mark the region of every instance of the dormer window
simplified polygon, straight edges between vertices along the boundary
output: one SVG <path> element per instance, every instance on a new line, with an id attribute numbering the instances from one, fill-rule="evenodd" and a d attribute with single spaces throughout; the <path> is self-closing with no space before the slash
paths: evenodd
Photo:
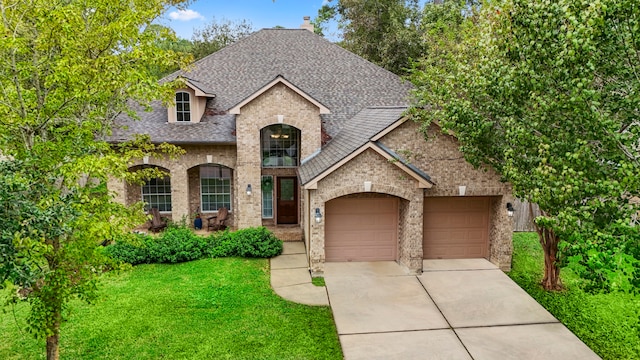
<path id="1" fill-rule="evenodd" d="M 187 92 L 177 92 L 176 95 L 176 122 L 190 122 L 191 120 L 190 94 Z"/>

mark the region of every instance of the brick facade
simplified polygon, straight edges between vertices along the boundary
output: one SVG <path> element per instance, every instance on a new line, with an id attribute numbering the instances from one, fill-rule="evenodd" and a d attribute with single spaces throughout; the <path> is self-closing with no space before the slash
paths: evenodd
<path id="1" fill-rule="evenodd" d="M 235 226 L 234 216 L 237 203 L 235 194 L 239 191 L 237 181 L 235 154 L 235 146 L 204 146 L 188 145 L 181 147 L 185 150 L 185 154 L 174 159 L 150 157 L 147 165 L 140 160 L 131 166 L 132 170 L 144 165 L 160 167 L 171 175 L 171 191 L 172 211 L 163 215 L 178 221 L 184 219 L 190 223 L 193 219 L 196 212 L 200 207 L 199 165 L 218 164 L 232 169 L 232 210 L 229 215 L 228 226 Z M 111 179 L 108 184 L 109 189 L 115 193 L 117 200 L 129 205 L 142 200 L 140 184 L 127 184 L 123 181 Z M 208 163 L 208 156 L 211 156 L 212 163 Z M 202 218 L 206 218 L 208 213 L 204 213 Z"/>
<path id="2" fill-rule="evenodd" d="M 422 271 L 423 241 L 423 205 L 431 196 L 460 196 L 458 186 L 463 185 L 467 187 L 465 196 L 491 196 L 489 260 L 504 270 L 510 270 L 512 248 L 511 241 L 511 221 L 506 212 L 506 203 L 512 201 L 510 185 L 500 181 L 499 175 L 490 169 L 475 169 L 465 161 L 458 149 L 457 141 L 452 137 L 441 134 L 435 126 L 429 129 L 429 139 L 425 140 L 419 132 L 419 125 L 408 121 L 382 138 L 381 143 L 406 158 L 419 168 L 427 173 L 436 184 L 431 189 L 419 189 L 416 180 L 373 150 L 368 150 L 360 154 L 318 182 L 317 189 L 308 190 L 310 209 L 320 208 L 324 214 L 325 202 L 344 196 L 362 196 L 366 197 L 393 196 L 400 199 L 398 239 L 398 262 L 411 272 L 418 273 Z M 308 242 L 311 272 L 315 275 L 321 275 L 324 270 L 324 222 L 318 223 L 312 222 L 308 233 L 310 238 Z M 364 193 L 364 181 L 372 181 L 371 193 Z"/>
<path id="3" fill-rule="evenodd" d="M 317 190 L 310 190 L 310 209 L 320 208 L 323 214 L 325 210 L 325 203 L 335 198 L 364 192 L 364 181 L 372 181 L 371 195 L 385 194 L 394 196 L 400 199 L 400 213 L 404 215 L 400 218 L 398 240 L 399 240 L 398 257 L 399 263 L 413 272 L 419 272 L 422 268 L 421 237 L 419 246 L 415 245 L 416 234 L 422 234 L 422 206 L 423 190 L 417 187 L 417 181 L 409 176 L 403 171 L 373 150 L 367 150 L 330 174 L 319 182 Z M 324 270 L 324 222 L 317 223 L 312 222 L 310 233 L 310 265 L 313 275 L 321 275 Z"/>
<path id="4" fill-rule="evenodd" d="M 511 268 L 512 242 L 512 219 L 508 217 L 506 210 L 506 204 L 514 201 L 510 184 L 501 182 L 499 174 L 489 168 L 475 169 L 471 164 L 464 160 L 462 153 L 458 150 L 459 145 L 455 137 L 443 134 L 437 125 L 432 124 L 428 129 L 426 141 L 419 131 L 420 125 L 414 122 L 407 121 L 381 140 L 385 145 L 400 154 L 406 155 L 409 161 L 427 173 L 436 185 L 430 189 L 425 189 L 425 201 L 434 196 L 459 196 L 459 186 L 466 186 L 465 196 L 486 196 L 491 197 L 489 260 L 507 272 Z"/>
<path id="5" fill-rule="evenodd" d="M 260 132 L 265 127 L 279 123 L 278 115 L 282 115 L 283 120 L 282 124 L 290 125 L 299 130 L 301 135 L 300 160 L 310 155 L 321 147 L 321 125 L 319 109 L 294 91 L 282 83 L 278 83 L 241 108 L 240 114 L 236 116 L 238 183 L 245 187 L 252 183 L 253 195 L 249 197 L 245 194 L 238 197 L 238 205 L 241 210 L 237 225 L 241 228 L 262 225 L 261 203 L 262 195 L 260 186 L 262 171 L 261 163 Z M 298 198 L 303 200 L 299 193 Z M 265 174 L 269 173 L 265 169 Z"/>

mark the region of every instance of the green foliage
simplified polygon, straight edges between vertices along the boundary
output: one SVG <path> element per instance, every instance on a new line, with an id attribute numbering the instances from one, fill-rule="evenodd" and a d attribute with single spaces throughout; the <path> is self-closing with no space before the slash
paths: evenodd
<path id="1" fill-rule="evenodd" d="M 629 359 L 640 359 L 640 296 L 636 294 L 614 293 L 604 293 L 592 294 L 582 291 L 579 285 L 583 280 L 573 275 L 571 271 L 563 271 L 563 280 L 568 288 L 562 292 L 545 292 L 540 285 L 544 266 L 542 250 L 535 233 L 515 233 L 513 239 L 514 243 L 513 266 L 509 276 L 565 325 L 602 358 L 606 360 Z"/>
<path id="2" fill-rule="evenodd" d="M 326 286 L 325 281 L 323 277 L 313 277 L 312 280 L 312 284 L 315 286 L 323 287 Z"/>
<path id="3" fill-rule="evenodd" d="M 590 239 L 580 239 L 570 238 L 563 248 L 563 258 L 568 268 L 581 277 L 582 281 L 580 285 L 586 291 L 591 293 L 616 291 L 621 292 L 631 292 L 640 293 L 640 231 L 639 227 L 621 226 L 614 226 L 606 232 L 596 232 Z M 576 234 L 572 237 L 580 237 L 584 234 Z"/>
<path id="4" fill-rule="evenodd" d="M 550 267 L 567 263 L 566 254 L 580 254 L 582 266 L 606 266 L 611 268 L 597 275 L 600 280 L 619 282 L 604 288 L 629 288 L 605 272 L 628 268 L 633 265 L 632 256 L 619 256 L 616 260 L 594 257 L 590 252 L 608 252 L 608 245 L 623 251 L 628 236 L 616 231 L 616 227 L 628 226 L 638 206 L 630 201 L 640 193 L 640 167 L 638 111 L 640 104 L 639 62 L 630 60 L 640 55 L 640 39 L 635 35 L 640 27 L 640 8 L 634 0 L 574 1 L 511 0 L 470 9 L 460 24 L 456 13 L 451 15 L 442 31 L 447 35 L 435 43 L 436 52 L 428 52 L 426 58 L 416 64 L 411 78 L 416 87 L 416 105 L 413 114 L 427 125 L 437 121 L 444 131 L 454 133 L 460 142 L 465 158 L 476 166 L 490 165 L 512 184 L 517 197 L 539 205 L 543 213 L 535 221 L 545 235 L 540 239 L 560 245 L 560 258 L 555 257 L 554 246 L 546 247 Z"/>
<path id="5" fill-rule="evenodd" d="M 185 226 L 174 225 L 169 227 L 159 237 L 137 234 L 127 234 L 119 236 L 114 243 L 105 248 L 105 253 L 117 260 L 135 265 L 145 263 L 173 263 L 184 262 L 203 258 L 209 256 L 214 257 L 230 257 L 230 256 L 267 258 L 279 255 L 283 247 L 282 242 L 264 227 L 243 229 L 233 232 L 228 231 L 217 232 L 207 237 L 198 236 Z"/>
<path id="6" fill-rule="evenodd" d="M 343 40 L 340 45 L 352 52 L 388 70 L 397 74 L 405 74 L 410 66 L 411 60 L 419 57 L 422 52 L 421 32 L 419 25 L 420 14 L 418 0 L 336 0 L 335 3 L 329 2 L 319 9 L 318 14 L 314 21 L 314 25 L 322 32 L 323 25 L 331 19 L 336 18 L 342 33 Z"/>
<path id="7" fill-rule="evenodd" d="M 331 310 L 328 306 L 309 306 L 293 303 L 277 296 L 270 286 L 268 260 L 258 259 L 227 258 L 223 259 L 208 259 L 172 265 L 156 264 L 136 266 L 129 271 L 105 274 L 100 287 L 101 298 L 91 307 L 77 300 L 70 303 L 70 311 L 74 314 L 63 326 L 64 336 L 61 337 L 62 359 L 142 360 L 147 359 L 218 359 L 329 360 L 342 359 L 341 348 Z M 9 312 L 0 314 L 0 360 L 40 359 L 39 349 L 42 344 L 18 329 L 24 323 L 27 309 L 22 302 Z"/>
<path id="8" fill-rule="evenodd" d="M 172 52 L 184 58 L 185 62 L 190 62 L 193 57 L 193 45 L 189 40 L 180 38 L 176 34 L 174 30 L 165 26 L 158 24 L 151 24 L 144 30 L 148 32 L 154 32 L 158 38 L 157 42 L 157 46 L 161 49 Z M 150 64 L 150 71 L 155 78 L 159 79 L 179 69 L 179 65 L 177 64 L 170 65 L 162 64 Z"/>
<path id="9" fill-rule="evenodd" d="M 268 230 L 264 227 L 260 227 L 256 228 L 249 228 L 239 230 L 233 233 L 233 236 L 237 245 L 236 256 L 247 257 L 269 258 L 281 254 L 283 247 L 282 241 L 277 238 Z"/>
<path id="10" fill-rule="evenodd" d="M 28 323 L 30 332 L 39 337 L 48 337 L 47 357 L 57 359 L 59 332 L 69 300 L 76 297 L 90 302 L 95 296 L 96 277 L 111 263 L 97 247 L 105 239 L 109 239 L 140 222 L 144 215 L 140 204 L 128 208 L 114 202 L 105 185 L 110 176 L 130 179 L 136 176 L 127 171 L 132 158 L 161 153 L 171 155 L 179 152 L 175 147 L 152 144 L 146 136 L 121 146 L 113 146 L 105 141 L 116 118 L 122 114 L 133 115 L 132 106 L 139 104 L 144 107 L 154 100 L 171 100 L 176 83 L 156 83 L 151 66 L 167 67 L 185 64 L 181 55 L 158 47 L 159 41 L 168 34 L 145 30 L 168 6 L 179 5 L 181 0 L 153 0 L 140 2 L 95 0 L 90 2 L 77 0 L 5 0 L 0 5 L 0 86 L 4 90 L 0 105 L 0 152 L 4 160 L 0 204 L 7 205 L 1 211 L 0 254 L 3 264 L 0 273 L 0 284 L 21 288 L 32 305 Z"/>
<path id="11" fill-rule="evenodd" d="M 191 39 L 192 43 L 192 48 L 191 52 L 196 60 L 200 59 L 229 45 L 249 35 L 254 31 L 251 23 L 246 20 L 237 21 L 223 20 L 219 22 L 214 18 L 209 23 L 200 29 L 195 29 Z"/>
<path id="12" fill-rule="evenodd" d="M 147 242 L 147 246 L 150 262 L 165 263 L 174 263 L 195 260 L 204 257 L 205 253 L 206 241 L 201 237 L 196 235 L 189 229 L 185 227 L 172 227 L 163 232 L 161 236 L 151 241 Z"/>
<path id="13" fill-rule="evenodd" d="M 155 239 L 147 234 L 127 233 L 117 237 L 113 244 L 106 246 L 104 250 L 105 254 L 117 260 L 134 265 L 153 262 L 150 256 L 148 245 Z"/>

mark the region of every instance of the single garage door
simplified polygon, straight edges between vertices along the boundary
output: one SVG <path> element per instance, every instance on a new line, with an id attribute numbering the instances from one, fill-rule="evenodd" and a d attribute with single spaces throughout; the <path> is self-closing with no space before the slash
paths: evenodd
<path id="1" fill-rule="evenodd" d="M 488 246 L 490 203 L 490 198 L 484 197 L 426 197 L 424 203 L 423 258 L 428 259 L 483 258 L 487 258 Z"/>
<path id="2" fill-rule="evenodd" d="M 394 198 L 340 198 L 326 202 L 325 211 L 325 260 L 334 262 L 357 261 L 377 261 L 396 260 L 397 248 L 398 218 L 398 200 Z"/>

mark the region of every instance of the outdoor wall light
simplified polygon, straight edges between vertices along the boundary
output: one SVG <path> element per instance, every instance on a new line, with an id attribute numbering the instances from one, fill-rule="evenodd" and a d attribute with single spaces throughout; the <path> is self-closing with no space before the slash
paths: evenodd
<path id="1" fill-rule="evenodd" d="M 246 188 L 246 194 L 250 196 L 251 194 L 252 196 L 252 188 L 251 184 L 248 184 Z"/>
<path id="2" fill-rule="evenodd" d="M 320 223 L 322 219 L 322 215 L 320 209 L 321 208 L 316 208 L 315 211 L 315 219 L 316 223 Z"/>
<path id="3" fill-rule="evenodd" d="M 506 205 L 507 211 L 507 215 L 510 217 L 512 217 L 514 214 L 515 209 L 514 208 L 512 204 L 513 203 L 508 202 Z"/>

